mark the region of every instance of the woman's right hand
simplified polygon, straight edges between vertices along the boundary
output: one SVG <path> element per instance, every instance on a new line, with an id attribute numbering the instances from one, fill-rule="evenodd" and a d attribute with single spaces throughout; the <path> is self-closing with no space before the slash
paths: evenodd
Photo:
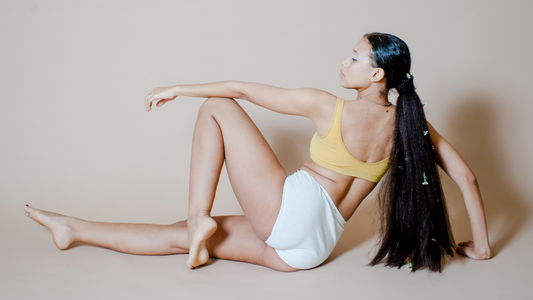
<path id="1" fill-rule="evenodd" d="M 173 86 L 169 87 L 157 87 L 152 90 L 146 97 L 145 100 L 145 104 L 147 111 L 151 111 L 152 103 L 155 102 L 157 107 L 161 107 L 163 105 L 167 102 L 173 100 L 178 96 L 176 92 L 176 86 Z"/>
<path id="2" fill-rule="evenodd" d="M 490 246 L 480 247 L 475 247 L 478 245 L 475 245 L 473 241 L 468 241 L 464 242 L 460 242 L 456 248 L 456 252 L 459 254 L 466 256 L 473 259 L 480 260 L 484 260 L 492 258 L 492 256 Z"/>

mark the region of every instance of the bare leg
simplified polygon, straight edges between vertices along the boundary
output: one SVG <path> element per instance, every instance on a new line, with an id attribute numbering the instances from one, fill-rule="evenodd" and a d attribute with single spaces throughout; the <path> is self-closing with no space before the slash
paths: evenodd
<path id="1" fill-rule="evenodd" d="M 273 152 L 255 125 L 244 111 L 233 99 L 221 98 L 209 98 L 200 110 L 194 133 L 191 165 L 189 207 L 189 220 L 168 225 L 99 223 L 86 221 L 37 210 L 26 207 L 27 216 L 51 230 L 56 245 L 61 249 L 66 249 L 72 242 L 81 241 L 123 252 L 138 254 L 158 254 L 189 253 L 188 266 L 193 268 L 206 262 L 211 250 L 213 256 L 263 265 L 279 270 L 294 270 L 280 259 L 272 248 L 264 243 L 270 234 L 278 214 L 281 201 L 281 195 L 286 174 Z M 210 214 L 220 173 L 224 162 L 234 191 L 246 216 L 227 218 L 223 217 L 212 219 Z M 217 226 L 223 227 L 217 231 Z"/>
<path id="2" fill-rule="evenodd" d="M 91 222 L 50 212 L 40 210 L 29 207 L 24 207 L 27 216 L 51 231 L 54 241 L 59 249 L 65 250 L 74 242 L 85 242 L 98 246 L 126 253 L 144 255 L 160 255 L 188 253 L 187 221 L 183 221 L 170 225 L 136 224 Z M 274 249 L 267 245 L 257 237 L 245 216 L 225 216 L 213 218 L 218 224 L 218 230 L 206 243 L 208 251 L 215 257 L 246 262 L 264 266 L 281 271 L 295 271 L 296 269 L 289 267 L 277 256 Z"/>
<path id="3" fill-rule="evenodd" d="M 218 226 L 210 216 L 211 211 L 221 170 L 224 162 L 224 157 L 223 140 L 218 125 L 210 116 L 203 113 L 203 106 L 198 116 L 193 135 L 189 188 L 189 208 L 187 224 L 190 250 L 187 264 L 190 269 L 206 263 L 209 257 L 209 254 L 205 244 L 206 240 L 214 234 Z"/>
<path id="4" fill-rule="evenodd" d="M 147 255 L 159 255 L 188 253 L 187 227 L 185 221 L 179 222 L 169 225 L 141 224 L 115 223 L 92 222 L 35 209 L 26 205 L 25 210 L 28 217 L 47 228 L 52 233 L 55 244 L 61 251 L 66 249 L 74 242 L 83 242 L 125 253 Z"/>
<path id="5" fill-rule="evenodd" d="M 233 99 L 221 98 L 210 98 L 204 104 L 200 110 L 194 132 L 191 165 L 189 193 L 188 233 L 190 249 L 188 262 L 188 266 L 192 268 L 204 264 L 209 256 L 205 243 L 208 238 L 217 231 L 217 225 L 209 215 L 212 207 L 221 169 L 225 161 L 232 186 L 250 224 L 259 238 L 264 241 L 268 238 L 277 216 L 280 207 L 283 184 L 286 174 L 269 146 L 255 125 L 244 111 Z"/>

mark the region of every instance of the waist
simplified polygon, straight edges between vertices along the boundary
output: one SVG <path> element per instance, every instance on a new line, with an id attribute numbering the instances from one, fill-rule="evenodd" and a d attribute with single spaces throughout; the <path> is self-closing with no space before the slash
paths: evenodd
<path id="1" fill-rule="evenodd" d="M 366 196 L 371 192 L 376 185 L 376 183 L 363 179 L 337 173 L 319 165 L 310 158 L 309 157 L 301 168 L 307 172 L 319 183 L 325 188 L 334 203 L 345 220 L 349 219 L 355 210 Z"/>

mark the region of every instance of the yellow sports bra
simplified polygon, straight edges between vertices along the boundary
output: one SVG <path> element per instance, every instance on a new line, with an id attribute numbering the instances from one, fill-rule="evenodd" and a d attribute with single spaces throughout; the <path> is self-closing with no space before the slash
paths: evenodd
<path id="1" fill-rule="evenodd" d="M 332 120 L 328 131 L 324 136 L 320 136 L 316 132 L 311 141 L 310 152 L 310 156 L 312 160 L 321 166 L 333 171 L 341 174 L 365 179 L 374 182 L 378 182 L 387 170 L 389 158 L 373 163 L 365 163 L 353 157 L 347 149 L 343 141 L 341 123 L 344 100 L 338 97 L 337 98 Z"/>

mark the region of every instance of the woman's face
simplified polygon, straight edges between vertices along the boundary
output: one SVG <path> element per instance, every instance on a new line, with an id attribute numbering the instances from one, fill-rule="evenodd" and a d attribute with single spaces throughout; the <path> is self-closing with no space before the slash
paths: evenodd
<path id="1" fill-rule="evenodd" d="M 365 36 L 358 41 L 353 50 L 353 53 L 342 62 L 342 67 L 340 75 L 340 83 L 344 88 L 355 89 L 368 88 L 372 83 L 372 78 L 378 69 L 373 67 L 373 61 L 370 56 L 372 52 L 372 49 Z"/>

